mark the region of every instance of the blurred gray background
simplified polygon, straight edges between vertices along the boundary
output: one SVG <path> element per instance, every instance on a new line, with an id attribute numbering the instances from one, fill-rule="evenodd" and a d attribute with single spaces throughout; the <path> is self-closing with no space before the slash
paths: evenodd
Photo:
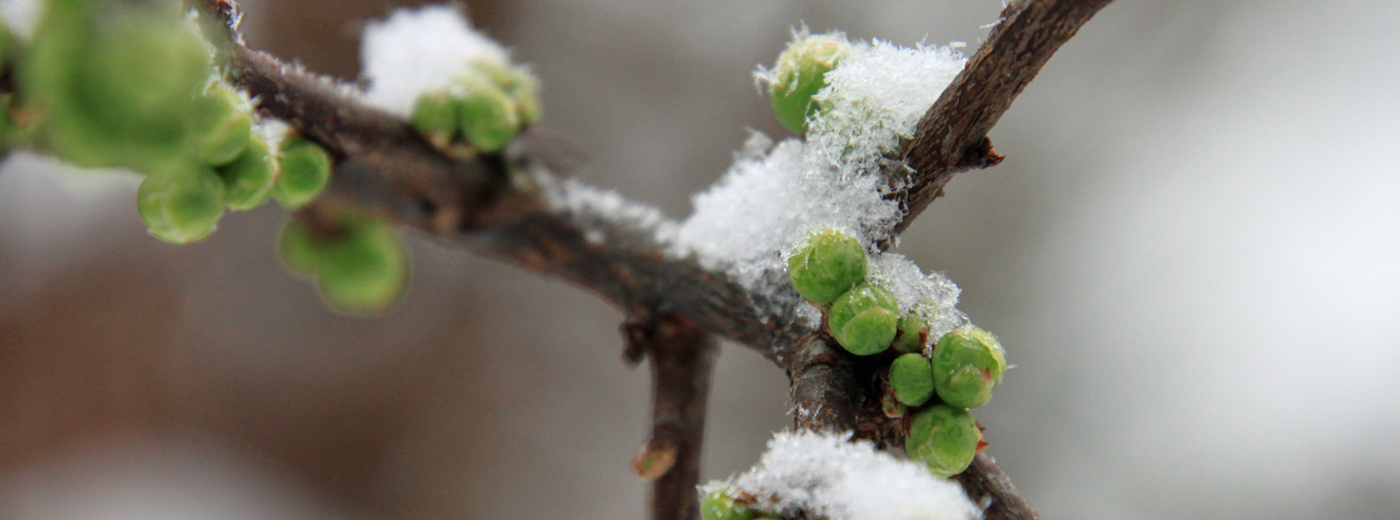
<path id="1" fill-rule="evenodd" d="M 962 310 L 1001 338 L 1014 365 L 993 402 L 978 411 L 1000 464 L 1046 519 L 1392 519 L 1400 517 L 1400 35 L 1400 2 L 1120 0 L 1109 6 L 1054 58 L 991 134 L 1006 163 L 960 176 L 905 237 L 900 251 L 963 286 Z M 380 319 L 351 319 L 326 311 L 311 288 L 281 271 L 272 244 L 284 215 L 275 205 L 228 217 L 209 241 L 179 248 L 148 238 L 134 208 L 135 179 L 121 174 L 64 173 L 33 157 L 17 157 L 0 170 L 0 519 L 256 519 L 639 518 L 645 489 L 627 467 L 648 428 L 647 370 L 627 371 L 620 363 L 619 313 L 585 292 L 414 237 L 415 277 L 404 303 Z M 1002 6 L 1000 0 L 706 2 L 485 0 L 469 3 L 476 22 L 536 69 L 544 84 L 545 125 L 574 138 L 590 159 L 582 178 L 684 217 L 690 195 L 718 178 L 750 127 L 781 135 L 749 75 L 757 63 L 772 63 L 795 23 L 903 44 L 966 41 L 973 51 Z M 720 360 L 707 433 L 706 478 L 721 478 L 753 463 L 771 433 L 788 425 L 784 374 L 742 347 L 726 345 Z M 249 42 L 342 78 L 355 78 L 358 28 L 395 5 L 384 0 L 246 1 Z"/>

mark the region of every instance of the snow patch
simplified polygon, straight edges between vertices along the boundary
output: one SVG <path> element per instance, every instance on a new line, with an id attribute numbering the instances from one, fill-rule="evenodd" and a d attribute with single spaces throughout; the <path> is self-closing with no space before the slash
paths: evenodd
<path id="1" fill-rule="evenodd" d="M 955 482 L 934 477 L 923 465 L 877 451 L 869 441 L 850 442 L 851 433 L 782 432 L 777 434 L 768 444 L 768 449 L 752 469 L 725 482 L 714 481 L 701 487 L 703 494 L 728 486 L 733 496 L 754 497 L 750 508 L 791 518 L 804 510 L 808 517 L 824 517 L 834 520 L 969 520 L 982 516 L 980 510 Z"/>
<path id="2" fill-rule="evenodd" d="M 43 12 L 44 4 L 43 0 L 0 0 L 0 19 L 10 31 L 24 41 L 30 40 L 33 36 Z"/>
<path id="3" fill-rule="evenodd" d="M 364 98 L 368 104 L 402 117 L 409 117 L 415 102 L 421 94 L 447 87 L 456 76 L 467 71 L 471 63 L 485 61 L 508 65 L 508 53 L 504 47 L 470 27 L 468 20 L 455 8 L 443 5 L 433 5 L 417 9 L 399 8 L 385 21 L 367 24 L 363 34 L 362 59 L 364 75 L 370 84 Z"/>

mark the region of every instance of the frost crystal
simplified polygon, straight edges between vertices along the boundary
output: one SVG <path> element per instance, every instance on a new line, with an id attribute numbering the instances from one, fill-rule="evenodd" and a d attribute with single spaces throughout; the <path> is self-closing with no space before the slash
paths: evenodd
<path id="1" fill-rule="evenodd" d="M 508 53 L 502 46 L 470 27 L 468 22 L 458 10 L 448 6 L 436 5 L 416 9 L 399 9 L 384 21 L 367 25 L 363 34 L 362 59 L 364 75 L 370 84 L 364 100 L 371 105 L 402 117 L 410 116 L 415 101 L 422 93 L 447 87 L 454 77 L 466 71 L 472 62 L 485 61 L 508 64 Z"/>
<path id="2" fill-rule="evenodd" d="M 804 510 L 809 517 L 824 517 L 835 520 L 969 520 L 980 516 L 980 511 L 967 497 L 960 486 L 950 481 L 934 477 L 922 464 L 896 458 L 890 454 L 878 451 L 867 441 L 848 442 L 851 434 L 794 433 L 778 433 L 769 443 L 767 451 L 753 468 L 727 482 L 712 482 L 703 487 L 702 494 L 726 486 L 731 487 L 737 496 L 754 497 L 753 509 L 791 517 Z"/>
<path id="3" fill-rule="evenodd" d="M 902 255 L 891 253 L 885 253 L 874 258 L 867 273 L 873 282 L 888 288 L 893 292 L 902 312 L 913 312 L 925 318 L 930 328 L 929 335 L 930 342 L 935 342 L 946 333 L 968 322 L 966 316 L 955 307 L 961 290 L 951 281 L 940 273 L 923 274 L 917 265 Z"/>
<path id="4" fill-rule="evenodd" d="M 853 43 L 848 55 L 826 76 L 828 84 L 812 98 L 823 105 L 810 121 L 806 141 L 790 138 L 774 145 L 771 140 L 755 131 L 727 173 L 711 188 L 693 197 L 694 212 L 675 231 L 674 256 L 696 255 L 704 267 L 726 270 L 751 291 L 778 296 L 788 293 L 783 256 L 813 232 L 831 228 L 851 233 L 873 252 L 875 242 L 886 239 L 901 215 L 898 203 L 883 196 L 904 186 L 905 177 L 888 178 L 884 172 L 901 170 L 888 157 L 896 152 L 902 138 L 912 137 L 917 121 L 964 66 L 965 58 L 953 49 L 919 46 L 910 50 L 879 41 Z M 921 286 L 915 293 L 941 295 L 931 317 L 953 321 L 956 287 L 940 276 L 928 278 L 918 273 L 917 278 L 901 277 L 891 289 L 910 281 Z M 844 39 L 844 35 L 809 35 L 804 31 L 795 32 L 795 38 Z M 761 70 L 756 75 L 760 82 L 772 80 L 770 72 Z"/>

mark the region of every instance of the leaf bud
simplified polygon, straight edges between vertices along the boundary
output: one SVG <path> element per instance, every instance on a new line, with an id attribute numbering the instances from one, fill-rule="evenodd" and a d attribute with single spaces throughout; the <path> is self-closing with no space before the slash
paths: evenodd
<path id="1" fill-rule="evenodd" d="M 937 404 L 921 410 L 913 419 L 905 444 L 906 452 L 911 459 L 923 462 L 934 476 L 948 478 L 961 472 L 967 468 L 976 454 L 981 436 L 974 417 L 967 410 L 942 404 Z"/>
<path id="2" fill-rule="evenodd" d="M 520 126 L 520 120 L 516 105 L 509 95 L 497 85 L 478 76 L 470 76 L 466 83 L 466 89 L 459 101 L 458 113 L 461 130 L 467 141 L 478 149 L 488 153 L 498 151 L 513 139 Z"/>
<path id="3" fill-rule="evenodd" d="M 788 272 L 793 287 L 801 296 L 815 303 L 831 303 L 865 278 L 867 262 L 865 250 L 855 238 L 844 232 L 830 229 L 813 235 L 793 251 L 788 260 Z"/>
<path id="4" fill-rule="evenodd" d="M 720 488 L 704 496 L 701 500 L 700 509 L 702 520 L 752 520 L 754 516 L 747 506 L 741 503 L 737 503 L 731 495 L 729 488 Z"/>
<path id="5" fill-rule="evenodd" d="M 233 161 L 217 170 L 225 185 L 225 202 L 230 209 L 238 211 L 250 210 L 263 204 L 271 194 L 277 175 L 277 160 L 273 157 L 265 140 L 256 133 L 248 133 L 244 138 L 246 143 L 242 151 Z"/>
<path id="6" fill-rule="evenodd" d="M 138 191 L 137 205 L 140 216 L 147 225 L 152 236 L 167 242 L 182 244 L 198 241 L 212 233 L 223 212 L 224 198 L 224 185 L 215 172 L 204 165 L 189 165 L 186 170 L 167 171 L 150 174 L 143 180 Z"/>
<path id="7" fill-rule="evenodd" d="M 833 304 L 828 319 L 828 325 L 835 339 L 848 351 L 857 355 L 869 355 L 881 352 L 888 348 L 893 340 L 897 331 L 898 309 L 893 294 L 881 287 L 867 283 L 855 287 L 839 298 Z"/>
<path id="8" fill-rule="evenodd" d="M 328 152 L 316 143 L 300 138 L 289 137 L 282 143 L 273 195 L 282 206 L 288 209 L 296 209 L 304 205 L 316 196 L 325 188 L 330 176 L 332 164 Z"/>
<path id="9" fill-rule="evenodd" d="M 406 249 L 392 227 L 376 219 L 361 217 L 344 221 L 343 231 L 333 239 L 317 243 L 317 283 L 322 295 L 333 308 L 351 314 L 372 314 L 384 311 L 399 299 L 408 284 L 409 264 Z"/>
<path id="10" fill-rule="evenodd" d="M 965 325 L 946 334 L 937 342 L 932 357 L 936 391 L 942 400 L 951 405 L 966 408 L 974 408 L 985 403 L 1001 380 L 1006 367 L 1005 354 L 997 339 L 985 330 L 969 325 Z"/>
<path id="11" fill-rule="evenodd" d="M 436 91 L 423 94 L 416 100 L 411 119 L 415 129 L 434 146 L 440 149 L 446 149 L 451 143 L 457 133 L 459 123 L 458 104 L 446 91 Z"/>
<path id="12" fill-rule="evenodd" d="M 807 36 L 789 44 L 779 57 L 771 81 L 772 106 L 775 116 L 783 126 L 796 134 L 804 134 L 807 129 L 807 119 L 817 108 L 810 98 L 826 85 L 824 75 L 834 68 L 849 51 L 849 45 L 841 34 Z"/>
<path id="13" fill-rule="evenodd" d="M 928 401 L 934 393 L 934 379 L 930 361 L 918 353 L 909 353 L 900 356 L 893 361 L 890 368 L 890 383 L 899 402 L 912 406 L 919 406 Z"/>
<path id="14" fill-rule="evenodd" d="M 209 85 L 198 99 L 189 119 L 197 158 L 204 163 L 213 166 L 221 166 L 236 160 L 248 144 L 253 122 L 250 105 L 233 89 L 221 81 L 215 81 Z"/>
<path id="15" fill-rule="evenodd" d="M 899 332 L 894 344 L 895 349 L 904 353 L 921 353 L 928 337 L 928 327 L 924 317 L 914 312 L 908 312 L 900 318 L 898 326 Z"/>

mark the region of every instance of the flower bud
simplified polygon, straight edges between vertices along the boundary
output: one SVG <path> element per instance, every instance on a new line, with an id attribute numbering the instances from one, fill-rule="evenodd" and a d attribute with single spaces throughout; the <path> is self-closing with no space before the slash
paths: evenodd
<path id="1" fill-rule="evenodd" d="M 932 358 L 936 390 L 941 399 L 948 404 L 964 408 L 974 408 L 985 403 L 1001 380 L 1006 367 L 1004 351 L 994 336 L 984 330 L 967 324 L 944 335 L 935 346 Z"/>
<path id="2" fill-rule="evenodd" d="M 942 478 L 948 478 L 961 472 L 969 466 L 976 453 L 981 437 L 975 420 L 969 411 L 938 403 L 919 412 L 912 421 L 910 431 L 905 441 L 906 452 L 910 458 L 924 463 L 933 475 Z"/>
<path id="3" fill-rule="evenodd" d="M 862 284 L 850 290 L 833 303 L 828 319 L 828 325 L 835 339 L 848 351 L 857 355 L 867 355 L 879 353 L 889 347 L 897 332 L 898 309 L 893 296 L 887 289 L 870 284 Z"/>
<path id="4" fill-rule="evenodd" d="M 474 76 L 466 82 L 466 90 L 459 102 L 458 114 L 461 130 L 468 142 L 477 148 L 488 153 L 498 151 L 513 139 L 520 126 L 520 120 L 515 102 L 497 85 L 480 77 Z"/>
<path id="5" fill-rule="evenodd" d="M 215 82 L 207 87 L 205 91 L 196 101 L 195 109 L 190 116 L 190 130 L 198 160 L 210 166 L 221 166 L 234 161 L 248 144 L 253 122 L 250 106 L 237 92 L 222 82 Z"/>
<path id="6" fill-rule="evenodd" d="M 700 509 L 703 520 L 753 520 L 753 513 L 744 505 L 736 502 L 730 494 L 730 490 L 726 488 L 720 488 L 706 495 L 701 500 Z"/>
<path id="7" fill-rule="evenodd" d="M 794 288 L 801 296 L 815 303 L 831 303 L 865 278 L 867 260 L 865 250 L 855 238 L 843 232 L 835 230 L 827 230 L 813 235 L 797 248 L 788 259 L 789 276 Z"/>
<path id="8" fill-rule="evenodd" d="M 230 209 L 238 211 L 250 210 L 263 204 L 270 195 L 276 179 L 277 161 L 272 155 L 264 139 L 255 133 L 248 133 L 244 137 L 246 143 L 241 153 L 230 163 L 217 169 L 225 185 L 225 202 Z"/>
<path id="9" fill-rule="evenodd" d="M 384 311 L 399 299 L 406 288 L 409 276 L 409 264 L 406 250 L 393 228 L 381 221 L 370 218 L 354 218 L 343 221 L 343 231 L 333 239 L 316 244 L 317 258 L 316 278 L 321 294 L 332 307 L 340 311 L 353 314 L 372 314 Z"/>
<path id="10" fill-rule="evenodd" d="M 771 82 L 772 106 L 776 117 L 783 126 L 797 134 L 805 134 L 807 127 L 807 119 L 817 108 L 810 98 L 826 84 L 824 74 L 833 69 L 849 50 L 849 45 L 841 35 L 816 35 L 803 38 L 789 44 L 778 59 Z"/>
<path id="11" fill-rule="evenodd" d="M 909 353 L 900 356 L 893 361 L 890 368 L 890 383 L 899 402 L 912 406 L 919 406 L 928 401 L 934 393 L 934 380 L 930 361 L 918 353 Z"/>
<path id="12" fill-rule="evenodd" d="M 198 241 L 208 236 L 214 229 L 223 212 L 224 185 L 218 176 L 205 165 L 189 165 L 188 169 L 155 173 L 146 176 L 138 191 L 138 212 L 149 228 L 151 235 L 163 241 L 180 244 Z"/>
<path id="13" fill-rule="evenodd" d="M 917 353 L 922 352 L 924 346 L 927 341 L 928 327 L 924 318 L 916 313 L 910 312 L 901 317 L 898 325 L 899 333 L 895 341 L 894 346 L 898 351 L 906 353 Z"/>
<path id="14" fill-rule="evenodd" d="M 311 200 L 325 188 L 331 172 L 331 159 L 328 153 L 316 143 L 304 139 L 289 137 L 282 144 L 273 196 L 286 209 L 297 209 Z"/>
<path id="15" fill-rule="evenodd" d="M 416 130 L 421 134 L 434 146 L 440 149 L 446 149 L 451 143 L 457 133 L 459 121 L 458 104 L 446 91 L 436 91 L 423 94 L 416 100 L 411 119 Z"/>
<path id="16" fill-rule="evenodd" d="M 899 402 L 895 396 L 891 393 L 887 392 L 882 397 L 881 405 L 883 414 L 889 418 L 899 418 L 904 416 L 907 412 L 907 406 Z"/>

